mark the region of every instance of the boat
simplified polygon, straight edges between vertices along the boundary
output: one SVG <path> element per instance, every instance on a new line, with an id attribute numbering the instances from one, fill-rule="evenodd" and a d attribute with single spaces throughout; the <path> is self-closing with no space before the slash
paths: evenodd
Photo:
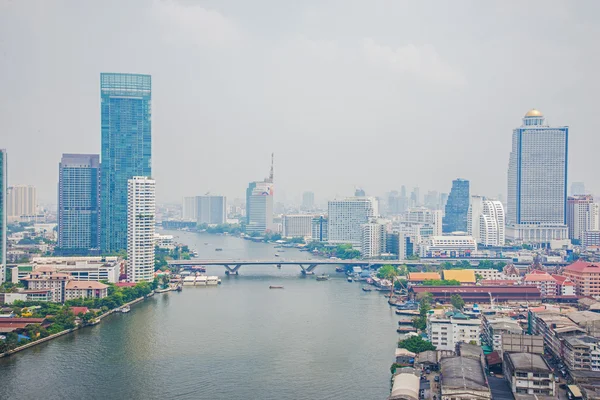
<path id="1" fill-rule="evenodd" d="M 223 249 L 221 248 L 216 248 L 215 251 L 223 251 Z"/>
<path id="2" fill-rule="evenodd" d="M 270 284 L 269 289 L 283 289 L 284 287 L 285 286 L 275 285 L 271 285 Z"/>
<path id="3" fill-rule="evenodd" d="M 192 271 L 199 272 L 204 272 L 202 273 L 206 272 L 206 268 L 203 266 L 192 266 Z"/>
<path id="4" fill-rule="evenodd" d="M 281 256 L 277 253 L 275 253 L 275 257 L 279 257 Z"/>
<path id="5" fill-rule="evenodd" d="M 204 245 L 208 245 L 210 243 L 205 242 Z"/>
<path id="6" fill-rule="evenodd" d="M 373 289 L 367 286 L 363 286 L 362 289 L 363 291 L 367 292 L 371 292 L 372 290 Z"/>
<path id="7" fill-rule="evenodd" d="M 176 290 L 177 292 L 181 292 L 182 290 L 182 285 L 177 285 Z"/>
<path id="8" fill-rule="evenodd" d="M 348 282 L 353 282 L 353 280 L 351 276 L 350 275 L 347 279 Z"/>
<path id="9" fill-rule="evenodd" d="M 208 276 L 206 281 L 206 285 L 210 286 L 213 285 L 217 285 L 219 284 L 219 280 L 218 276 Z"/>
<path id="10" fill-rule="evenodd" d="M 324 281 L 329 279 L 329 275 L 325 274 L 321 274 L 323 275 L 318 275 L 316 278 L 317 281 Z"/>
<path id="11" fill-rule="evenodd" d="M 129 306 L 125 306 L 121 308 L 118 310 L 122 313 L 126 313 L 130 312 L 130 308 Z"/>
<path id="12" fill-rule="evenodd" d="M 336 272 L 343 272 L 346 270 L 343 267 L 339 266 L 338 265 L 335 269 Z"/>

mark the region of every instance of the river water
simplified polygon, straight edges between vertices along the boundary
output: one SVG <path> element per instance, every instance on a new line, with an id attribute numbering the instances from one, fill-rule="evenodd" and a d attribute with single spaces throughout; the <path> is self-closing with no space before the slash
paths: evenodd
<path id="1" fill-rule="evenodd" d="M 389 394 L 391 365 L 398 336 L 395 331 L 397 319 L 381 294 L 361 291 L 359 284 L 347 282 L 343 274 L 336 274 L 332 267 L 317 267 L 316 273 L 330 273 L 330 281 L 317 282 L 313 276 L 302 277 L 298 266 L 241 266 L 240 276 L 225 276 L 223 267 L 209 267 L 207 273 L 222 276 L 222 285 L 215 287 L 187 287 L 180 293 L 159 294 L 148 300 L 133 306 L 130 313 L 109 316 L 96 326 L 86 328 L 0 360 L 0 399 L 165 399 L 385 399 Z M 270 245 L 242 240 L 236 237 L 165 231 L 199 252 L 200 258 L 272 259 L 279 250 Z M 280 258 L 293 260 L 311 258 L 310 254 L 287 248 Z M 269 290 L 268 285 L 283 285 L 285 290 Z"/>

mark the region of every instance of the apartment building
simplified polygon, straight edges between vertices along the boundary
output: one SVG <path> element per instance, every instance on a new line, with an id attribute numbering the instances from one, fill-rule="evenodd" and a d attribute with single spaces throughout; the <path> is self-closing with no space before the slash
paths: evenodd
<path id="1" fill-rule="evenodd" d="M 579 260 L 574 263 L 566 267 L 563 273 L 563 275 L 571 280 L 575 286 L 575 294 L 579 296 L 588 296 L 596 298 L 600 298 L 600 264 L 589 263 L 581 260 Z"/>
<path id="2" fill-rule="evenodd" d="M 504 375 L 509 382 L 513 393 L 517 395 L 532 395 L 555 396 L 555 386 L 554 377 L 550 368 L 542 356 L 538 354 L 524 353 L 511 353 L 505 352 L 503 358 L 503 369 Z"/>
<path id="3" fill-rule="evenodd" d="M 481 324 L 479 319 L 472 319 L 465 315 L 457 311 L 447 312 L 444 316 L 439 316 L 433 315 L 428 318 L 427 323 L 427 331 L 428 337 L 432 344 L 436 346 L 437 350 L 454 350 L 459 342 L 481 344 L 480 337 Z"/>

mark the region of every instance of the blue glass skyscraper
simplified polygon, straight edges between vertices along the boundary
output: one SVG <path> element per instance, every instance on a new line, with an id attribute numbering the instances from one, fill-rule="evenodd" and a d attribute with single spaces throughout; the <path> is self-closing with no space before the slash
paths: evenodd
<path id="1" fill-rule="evenodd" d="M 59 167 L 59 184 L 58 193 L 59 197 L 58 216 L 58 246 L 57 251 L 63 254 L 88 254 L 93 250 L 98 250 L 100 241 L 100 164 L 99 155 L 83 154 L 63 154 Z"/>
<path id="2" fill-rule="evenodd" d="M 103 253 L 114 253 L 127 248 L 127 202 L 128 180 L 134 176 L 151 176 L 151 76 L 136 74 L 102 73 L 101 78 L 101 216 L 101 248 Z"/>
<path id="3" fill-rule="evenodd" d="M 453 181 L 451 191 L 448 197 L 445 208 L 445 215 L 443 219 L 443 232 L 457 232 L 455 231 L 467 232 L 467 222 L 470 199 L 469 180 L 457 179 Z"/>

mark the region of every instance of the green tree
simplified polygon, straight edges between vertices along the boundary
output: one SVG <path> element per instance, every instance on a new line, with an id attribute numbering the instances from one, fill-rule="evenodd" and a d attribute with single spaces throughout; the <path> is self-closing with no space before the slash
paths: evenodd
<path id="1" fill-rule="evenodd" d="M 423 340 L 420 336 L 412 336 L 409 338 L 398 342 L 398 348 L 403 348 L 414 353 L 419 353 L 425 351 L 432 350 L 436 350 L 436 348 L 433 344 L 428 341 Z"/>
<path id="2" fill-rule="evenodd" d="M 392 284 L 390 292 L 390 298 L 393 296 L 396 278 L 399 276 L 398 271 L 394 266 L 390 265 L 384 265 L 379 269 L 377 274 L 381 279 L 385 279 L 390 281 Z"/>
<path id="3" fill-rule="evenodd" d="M 461 310 L 464 308 L 465 302 L 462 297 L 458 294 L 453 294 L 451 297 L 451 303 L 456 309 Z"/>
<path id="4" fill-rule="evenodd" d="M 460 286 L 460 281 L 456 280 L 440 280 L 434 279 L 436 280 L 427 280 L 423 281 L 423 286 Z"/>

